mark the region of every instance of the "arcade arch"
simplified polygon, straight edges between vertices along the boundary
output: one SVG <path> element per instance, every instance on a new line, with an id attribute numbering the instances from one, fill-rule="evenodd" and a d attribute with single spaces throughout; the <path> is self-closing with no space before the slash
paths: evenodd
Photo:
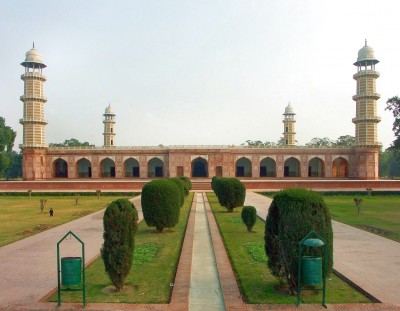
<path id="1" fill-rule="evenodd" d="M 68 165 L 66 161 L 60 158 L 57 158 L 53 163 L 53 177 L 56 178 L 68 178 Z"/>
<path id="2" fill-rule="evenodd" d="M 291 157 L 287 159 L 284 164 L 284 177 L 300 177 L 300 161 L 293 157 Z"/>
<path id="3" fill-rule="evenodd" d="M 252 177 L 251 165 L 251 161 L 248 159 L 244 157 L 242 157 L 236 161 L 236 177 Z"/>
<path id="4" fill-rule="evenodd" d="M 84 158 L 81 159 L 76 162 L 76 172 L 77 178 L 91 178 L 92 176 L 92 172 L 91 163 L 88 159 Z"/>
<path id="5" fill-rule="evenodd" d="M 136 159 L 132 158 L 130 158 L 126 160 L 124 164 L 125 177 L 140 177 L 139 163 Z"/>
<path id="6" fill-rule="evenodd" d="M 100 166 L 101 164 L 101 177 L 109 177 L 114 178 L 115 176 L 115 165 L 114 161 L 109 158 L 106 158 L 102 160 Z"/>
<path id="7" fill-rule="evenodd" d="M 260 163 L 260 177 L 276 177 L 276 164 L 274 160 L 272 158 L 268 157 L 266 158 L 264 158 Z"/>
<path id="8" fill-rule="evenodd" d="M 323 160 L 317 157 L 313 157 L 309 162 L 308 167 L 308 177 L 325 177 L 324 164 Z"/>
<path id="9" fill-rule="evenodd" d="M 163 161 L 158 158 L 152 158 L 148 163 L 148 176 L 149 178 L 154 177 L 163 177 L 164 175 L 164 165 Z"/>
<path id="10" fill-rule="evenodd" d="M 348 177 L 348 162 L 346 159 L 342 157 L 337 157 L 332 163 L 332 177 Z"/>

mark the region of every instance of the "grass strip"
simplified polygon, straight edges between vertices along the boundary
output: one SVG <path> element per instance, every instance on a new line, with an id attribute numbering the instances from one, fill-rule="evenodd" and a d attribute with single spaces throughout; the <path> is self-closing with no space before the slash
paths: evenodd
<path id="1" fill-rule="evenodd" d="M 22 196 L 0 196 L 0 247 L 5 245 L 41 232 L 46 230 L 71 221 L 100 210 L 106 207 L 109 203 L 118 198 L 101 196 L 98 200 L 96 196 L 80 196 L 78 205 L 76 206 L 75 197 L 69 196 L 43 196 L 30 198 Z M 48 199 L 42 214 L 40 207 L 40 199 Z M 54 216 L 50 218 L 48 212 L 51 207 L 54 211 Z"/>
<path id="2" fill-rule="evenodd" d="M 218 200 L 214 193 L 206 193 L 216 220 L 240 288 L 246 302 L 253 304 L 295 304 L 298 296 L 290 296 L 285 289 L 274 276 L 270 273 L 266 263 L 262 257 L 261 251 L 264 245 L 264 235 L 265 223 L 258 218 L 252 233 L 248 233 L 245 225 L 236 221 L 231 220 L 240 216 L 242 208 L 234 209 L 234 213 L 227 213 L 226 209 L 219 205 Z M 333 274 L 327 278 L 326 299 L 327 303 L 365 303 L 371 301 L 338 277 Z M 314 294 L 309 291 L 304 291 L 302 297 L 304 303 L 321 303 L 322 299 L 321 293 Z"/>
<path id="3" fill-rule="evenodd" d="M 367 195 L 338 195 L 334 196 L 324 196 L 324 200 L 329 208 L 332 219 L 387 238 L 400 242 L 400 210 L 399 208 L 400 196 L 390 196 L 374 195 L 370 197 Z M 360 215 L 357 215 L 357 210 L 354 201 L 355 197 L 363 199 L 360 210 Z"/>
<path id="4" fill-rule="evenodd" d="M 180 255 L 190 210 L 193 198 L 193 193 L 190 193 L 180 211 L 180 221 L 176 227 L 169 229 L 164 229 L 163 234 L 156 233 L 154 228 L 149 228 L 143 220 L 139 225 L 135 238 L 135 251 L 132 268 L 126 280 L 124 290 L 119 293 L 113 292 L 113 287 L 105 271 L 103 262 L 100 256 L 85 270 L 86 276 L 87 302 L 94 303 L 100 303 L 104 302 L 113 303 L 156 304 L 169 303 L 172 290 L 170 285 L 174 280 Z M 78 292 L 61 292 L 62 302 L 82 302 L 82 295 Z M 49 298 L 49 301 L 57 301 L 57 292 Z"/>

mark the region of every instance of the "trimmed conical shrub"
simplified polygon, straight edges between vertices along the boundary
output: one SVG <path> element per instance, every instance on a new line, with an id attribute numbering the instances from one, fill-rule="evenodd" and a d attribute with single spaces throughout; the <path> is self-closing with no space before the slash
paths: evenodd
<path id="1" fill-rule="evenodd" d="M 104 214 L 103 221 L 104 231 L 103 235 L 104 241 L 101 251 L 101 255 L 104 263 L 105 269 L 111 281 L 115 286 L 117 291 L 119 291 L 123 288 L 125 280 L 129 273 L 133 259 L 134 249 L 134 235 L 137 229 L 138 214 L 133 204 L 126 199 L 119 199 L 109 204 Z"/>
<path id="2" fill-rule="evenodd" d="M 184 181 L 177 177 L 172 177 L 174 178 L 169 178 L 169 180 L 175 183 L 178 187 L 180 195 L 180 207 L 182 206 L 185 200 L 186 195 L 185 194 L 185 187 L 186 185 Z"/>
<path id="3" fill-rule="evenodd" d="M 187 177 L 186 176 L 183 176 L 179 177 L 179 178 L 184 181 L 186 186 L 185 187 L 185 194 L 187 197 L 190 191 L 191 189 L 192 191 L 192 184 L 191 180 Z"/>
<path id="4" fill-rule="evenodd" d="M 333 236 L 331 218 L 327 207 L 321 195 L 313 191 L 296 188 L 290 188 L 282 191 L 275 195 L 268 212 L 265 227 L 265 248 L 268 259 L 268 266 L 272 274 L 278 278 L 286 281 L 293 294 L 296 291 L 298 279 L 298 257 L 299 243 L 312 229 L 319 234 L 326 240 L 328 245 L 327 274 L 331 273 L 333 265 Z M 307 256 L 314 256 L 323 257 L 323 251 L 322 247 L 317 247 L 308 250 Z"/>

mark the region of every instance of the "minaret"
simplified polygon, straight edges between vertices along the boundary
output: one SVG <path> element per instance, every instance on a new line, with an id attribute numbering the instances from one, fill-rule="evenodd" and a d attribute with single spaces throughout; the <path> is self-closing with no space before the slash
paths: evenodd
<path id="1" fill-rule="evenodd" d="M 357 82 L 357 91 L 355 96 L 353 96 L 353 100 L 356 101 L 356 117 L 352 119 L 352 120 L 355 125 L 355 141 L 354 145 L 357 147 L 379 147 L 380 145 L 377 135 L 377 124 L 380 122 L 381 118 L 377 116 L 377 112 L 376 101 L 381 97 L 376 91 L 376 80 L 380 74 L 375 69 L 375 65 L 379 62 L 375 57 L 373 49 L 367 45 L 367 41 L 365 39 L 365 46 L 359 50 L 357 60 L 354 64 L 357 68 L 357 73 L 352 76 Z"/>
<path id="2" fill-rule="evenodd" d="M 295 118 L 295 114 L 292 107 L 289 102 L 288 106 L 285 109 L 283 122 L 284 126 L 284 133 L 283 131 L 284 139 L 284 144 L 286 145 L 293 146 L 296 144 L 295 135 L 295 122 L 296 122 Z"/>
<path id="3" fill-rule="evenodd" d="M 44 105 L 47 101 L 43 91 L 43 85 L 46 80 L 45 76 L 42 73 L 42 69 L 46 67 L 38 50 L 36 50 L 33 43 L 33 48 L 27 52 L 25 61 L 20 64 L 25 67 L 25 73 L 21 75 L 21 78 L 24 82 L 24 95 L 19 98 L 24 103 L 23 112 L 23 118 L 19 120 L 23 127 L 23 143 L 21 146 L 22 149 L 27 148 L 43 148 L 47 147 L 45 141 L 45 127 L 48 123 L 44 118 Z"/>
<path id="4" fill-rule="evenodd" d="M 104 126 L 104 134 L 103 132 L 104 138 L 104 146 L 107 147 L 114 146 L 115 144 L 115 136 L 116 134 L 114 130 L 115 124 L 115 114 L 112 109 L 110 103 L 109 106 L 105 109 L 105 113 L 103 114 L 104 118 L 103 120 Z"/>

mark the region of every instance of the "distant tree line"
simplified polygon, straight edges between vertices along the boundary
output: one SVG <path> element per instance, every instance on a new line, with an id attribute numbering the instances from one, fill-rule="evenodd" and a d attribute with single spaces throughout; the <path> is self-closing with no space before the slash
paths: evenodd
<path id="1" fill-rule="evenodd" d="M 81 142 L 78 140 L 74 138 L 70 138 L 72 139 L 67 139 L 62 143 L 51 143 L 50 142 L 49 147 L 69 147 L 86 146 L 95 146 L 93 145 L 92 145 L 88 142 Z"/>

